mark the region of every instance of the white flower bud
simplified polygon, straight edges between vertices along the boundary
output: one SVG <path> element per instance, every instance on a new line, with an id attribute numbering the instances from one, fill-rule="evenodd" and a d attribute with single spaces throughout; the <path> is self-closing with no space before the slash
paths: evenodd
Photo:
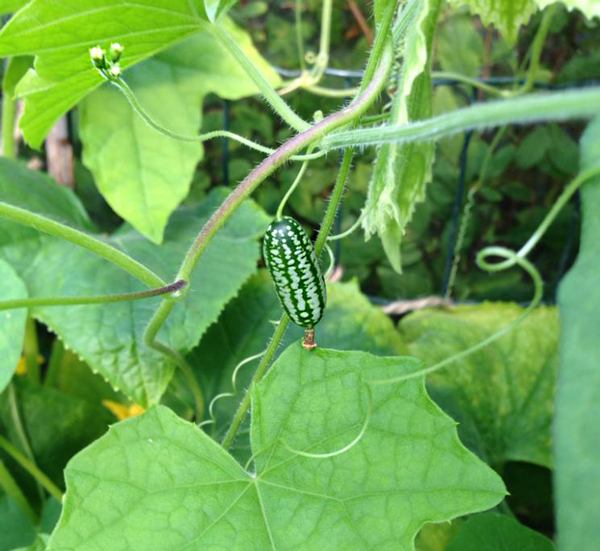
<path id="1" fill-rule="evenodd" d="M 124 46 L 119 43 L 112 43 L 109 48 L 109 56 L 110 60 L 114 63 L 118 62 L 124 50 Z"/>
<path id="2" fill-rule="evenodd" d="M 98 61 L 102 61 L 104 58 L 105 53 L 103 49 L 99 46 L 95 46 L 97 47 L 91 47 L 89 51 L 91 59 L 95 62 Z"/>
<path id="3" fill-rule="evenodd" d="M 113 64 L 108 71 L 109 76 L 114 79 L 116 79 L 120 77 L 122 72 L 121 67 L 117 64 Z"/>

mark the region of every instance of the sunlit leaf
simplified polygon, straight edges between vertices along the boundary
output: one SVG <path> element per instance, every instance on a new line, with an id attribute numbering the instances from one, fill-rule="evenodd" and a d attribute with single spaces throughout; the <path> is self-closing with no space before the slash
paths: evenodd
<path id="1" fill-rule="evenodd" d="M 36 55 L 34 70 L 30 71 L 21 82 L 16 92 L 25 99 L 25 111 L 21 124 L 27 141 L 34 147 L 38 147 L 56 120 L 102 82 L 102 78 L 90 63 L 89 48 L 99 45 L 106 48 L 112 42 L 121 42 L 127 53 L 122 62 L 124 68 L 142 60 L 178 41 L 205 28 L 208 24 L 202 2 L 198 0 L 140 0 L 134 3 L 124 0 L 71 0 L 61 2 L 48 2 L 44 0 L 33 0 L 13 17 L 0 33 L 0 56 Z"/>
<path id="2" fill-rule="evenodd" d="M 246 550 L 283 549 L 412 549 L 415 534 L 424 522 L 446 520 L 463 514 L 493 507 L 503 497 L 504 489 L 499 477 L 458 442 L 453 421 L 443 414 L 427 396 L 421 379 L 373 389 L 370 420 L 362 438 L 348 451 L 325 459 L 300 456 L 292 448 L 313 453 L 337 450 L 357 436 L 368 409 L 367 380 L 382 378 L 419 367 L 413 358 L 378 358 L 365 353 L 318 349 L 310 353 L 295 343 L 280 357 L 265 380 L 254 390 L 252 440 L 255 453 L 255 472 L 247 472 L 217 444 L 197 428 L 163 407 L 152 408 L 145 415 L 117 424 L 109 433 L 77 456 L 66 469 L 67 489 L 64 511 L 50 542 L 50 549 L 75 549 L 85 544 L 86 551 L 103 551 L 117 540 L 129 551 L 153 549 L 172 551 L 188 548 Z"/>

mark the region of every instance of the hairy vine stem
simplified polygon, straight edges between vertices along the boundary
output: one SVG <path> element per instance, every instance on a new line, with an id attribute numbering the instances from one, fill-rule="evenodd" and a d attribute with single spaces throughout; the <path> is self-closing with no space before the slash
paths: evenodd
<path id="1" fill-rule="evenodd" d="M 249 76 L 255 83 L 269 104 L 288 125 L 298 132 L 302 132 L 310 128 L 310 124 L 305 121 L 298 116 L 268 82 L 262 74 L 246 56 L 239 46 L 235 39 L 230 35 L 228 31 L 218 24 L 212 27 L 214 34 L 232 55 Z"/>
<path id="2" fill-rule="evenodd" d="M 380 89 L 384 86 L 393 62 L 392 49 L 388 35 L 395 10 L 394 3 L 390 3 L 383 17 L 363 78 L 361 86 L 361 92 L 346 110 L 370 93 L 369 104 L 373 101 Z M 282 340 L 289 323 L 287 315 L 283 314 L 264 355 L 252 378 L 251 384 L 245 393 L 234 415 L 229 428 L 222 442 L 222 446 L 226 449 L 230 448 L 250 407 L 253 387 L 261 380 L 267 371 Z M 318 259 L 326 244 L 327 239 L 335 220 L 335 216 L 342 197 L 350 170 L 353 156 L 353 149 L 347 149 L 344 153 L 329 203 L 315 245 L 315 251 Z M 361 113 L 357 113 L 351 120 L 356 121 Z"/>
<path id="3" fill-rule="evenodd" d="M 163 287 L 168 284 L 156 274 L 143 264 L 109 244 L 91 235 L 36 213 L 0 201 L 0 216 L 20 224 L 31 227 L 37 230 L 73 243 L 105 259 L 124 270 L 149 287 Z"/>
<path id="4" fill-rule="evenodd" d="M 400 125 L 389 125 L 345 131 L 328 135 L 321 141 L 321 146 L 325 149 L 380 145 L 386 143 L 401 143 L 438 140 L 442 138 L 469 130 L 481 129 L 512 124 L 529 123 L 552 120 L 557 121 L 571 119 L 594 117 L 600 110 L 600 87 L 596 86 L 581 90 L 534 94 L 516 98 L 477 104 L 428 119 Z"/>
<path id="5" fill-rule="evenodd" d="M 81 305 L 100 304 L 140 300 L 178 292 L 186 286 L 187 282 L 183 280 L 178 280 L 173 283 L 157 288 L 134 292 L 101 295 L 85 296 L 36 297 L 0 301 L 0 311 L 21 308 L 29 308 L 41 306 L 66 306 Z"/>

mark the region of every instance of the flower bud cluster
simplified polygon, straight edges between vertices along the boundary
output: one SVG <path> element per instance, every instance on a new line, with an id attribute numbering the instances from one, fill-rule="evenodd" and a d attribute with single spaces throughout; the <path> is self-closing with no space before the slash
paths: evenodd
<path id="1" fill-rule="evenodd" d="M 109 80 L 117 80 L 121 75 L 122 71 L 119 62 L 125 47 L 118 43 L 111 43 L 107 51 L 98 45 L 89 49 L 89 51 L 91 60 L 93 65 L 101 74 L 105 78 Z"/>

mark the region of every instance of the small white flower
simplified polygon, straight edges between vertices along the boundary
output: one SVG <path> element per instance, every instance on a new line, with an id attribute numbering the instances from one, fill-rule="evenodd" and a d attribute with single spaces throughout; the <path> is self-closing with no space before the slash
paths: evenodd
<path id="1" fill-rule="evenodd" d="M 103 49 L 99 46 L 95 46 L 97 47 L 93 47 L 89 50 L 91 59 L 94 61 L 101 61 L 104 59 L 105 53 Z"/>
<path id="2" fill-rule="evenodd" d="M 110 46 L 110 52 L 113 53 L 113 52 L 119 54 L 123 53 L 124 49 L 123 45 L 122 45 L 119 43 L 112 43 Z"/>
<path id="3" fill-rule="evenodd" d="M 115 78 L 119 78 L 122 72 L 122 71 L 119 65 L 115 64 L 110 67 L 109 72 L 110 77 Z"/>

